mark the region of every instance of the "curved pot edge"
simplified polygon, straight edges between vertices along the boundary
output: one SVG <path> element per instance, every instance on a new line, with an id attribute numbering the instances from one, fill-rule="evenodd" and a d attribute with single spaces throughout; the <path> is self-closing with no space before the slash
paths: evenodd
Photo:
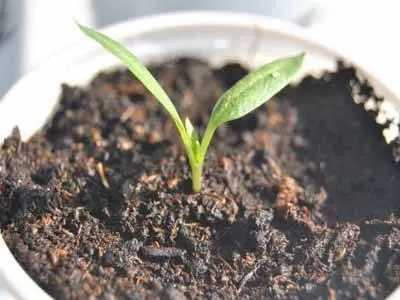
<path id="1" fill-rule="evenodd" d="M 358 62 L 356 57 L 351 57 L 334 45 L 328 45 L 322 42 L 309 31 L 284 21 L 276 20 L 264 16 L 248 13 L 204 11 L 182 11 L 177 13 L 166 13 L 122 22 L 103 28 L 102 31 L 118 39 L 126 36 L 128 31 L 130 36 L 167 28 L 172 28 L 178 26 L 206 26 L 211 23 L 215 25 L 240 27 L 241 26 L 253 28 L 256 31 L 268 30 L 280 35 L 284 35 L 303 43 L 307 43 L 316 48 L 321 49 L 332 56 L 352 64 L 368 79 L 375 89 L 378 94 L 394 100 L 396 107 L 400 106 L 400 99 L 367 69 L 362 64 Z M 0 234 L 0 257 L 2 257 L 0 265 L 0 271 L 6 274 L 7 285 L 17 299 L 52 299 L 49 295 L 40 288 L 28 275 L 18 263 L 13 256 L 6 245 L 2 236 Z M 66 51 L 51 58 L 42 66 L 38 69 L 44 68 L 60 60 L 60 57 L 73 57 L 81 52 L 82 45 L 86 49 L 92 49 L 98 46 L 89 43 L 82 37 L 81 41 L 74 44 Z M 30 77 L 34 77 L 38 70 L 35 69 L 18 81 L 3 97 L 3 101 L 0 102 L 0 111 L 6 106 L 3 104 L 8 102 L 13 96 L 14 91 L 21 87 Z M 391 293 L 387 299 L 392 300 L 400 298 L 400 286 Z M 21 286 L 13 283 L 24 282 Z M 29 298 L 24 297 L 28 293 Z M 131 26 L 133 22 L 136 26 Z"/>

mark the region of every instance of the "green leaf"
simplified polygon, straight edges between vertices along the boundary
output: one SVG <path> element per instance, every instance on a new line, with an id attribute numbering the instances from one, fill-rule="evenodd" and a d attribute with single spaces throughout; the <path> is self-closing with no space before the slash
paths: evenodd
<path id="1" fill-rule="evenodd" d="M 294 56 L 278 59 L 261 67 L 257 70 L 249 74 L 238 82 L 230 89 L 225 93 L 221 97 L 214 107 L 212 113 L 209 123 L 214 129 L 223 123 L 240 118 L 254 110 L 263 104 L 287 85 L 295 74 L 300 68 L 306 53 L 302 53 Z"/>
<path id="2" fill-rule="evenodd" d="M 200 161 L 204 160 L 208 147 L 212 139 L 214 133 L 218 126 L 229 121 L 240 118 L 254 110 L 263 104 L 287 85 L 302 65 L 304 59 L 305 53 L 303 52 L 292 57 L 281 58 L 269 63 L 250 73 L 239 81 L 231 88 L 223 94 L 216 104 L 213 109 L 212 114 L 204 134 L 198 154 Z"/>
<path id="3" fill-rule="evenodd" d="M 138 58 L 134 55 L 125 47 L 116 41 L 101 33 L 95 30 L 79 24 L 77 24 L 82 31 L 89 37 L 96 41 L 112 54 L 120 59 L 121 63 L 125 65 L 142 83 L 163 106 L 171 116 L 175 122 L 180 132 L 183 128 L 183 125 L 178 113 L 174 105 L 164 90 L 153 76 Z"/>
<path id="4" fill-rule="evenodd" d="M 141 61 L 123 45 L 103 34 L 95 30 L 77 23 L 82 32 L 92 39 L 96 41 L 108 51 L 119 59 L 121 63 L 125 65 L 133 74 L 150 92 L 161 104 L 168 112 L 175 123 L 187 152 L 190 161 L 194 161 L 195 159 L 191 143 L 191 139 L 188 135 L 181 119 L 174 105 L 165 91 Z"/>
<path id="5" fill-rule="evenodd" d="M 188 135 L 189 135 L 191 142 L 191 147 L 196 156 L 197 153 L 200 145 L 199 138 L 199 137 L 195 129 L 189 119 L 190 118 L 186 118 L 185 121 L 185 127 Z"/>
<path id="6" fill-rule="evenodd" d="M 188 134 L 192 139 L 193 140 L 199 140 L 198 135 L 195 129 L 191 123 L 191 121 L 186 116 L 185 123 L 185 127 Z"/>

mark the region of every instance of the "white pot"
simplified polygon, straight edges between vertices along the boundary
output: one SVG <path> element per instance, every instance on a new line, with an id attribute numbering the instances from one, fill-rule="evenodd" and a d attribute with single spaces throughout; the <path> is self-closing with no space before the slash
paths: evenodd
<path id="1" fill-rule="evenodd" d="M 291 54 L 305 50 L 307 54 L 302 76 L 307 73 L 314 73 L 329 69 L 333 70 L 336 64 L 336 59 L 341 58 L 359 67 L 379 94 L 386 99 L 394 101 L 395 105 L 400 104 L 400 99 L 363 68 L 353 59 L 312 37 L 310 33 L 293 25 L 259 16 L 236 13 L 206 12 L 185 12 L 145 18 L 119 24 L 105 29 L 105 33 L 117 39 L 132 49 L 146 62 L 155 62 L 179 55 L 190 55 L 209 60 L 213 64 L 220 64 L 229 60 L 237 60 L 251 67 L 256 66 L 278 56 Z M 60 94 L 60 86 L 61 82 L 85 84 L 100 70 L 116 64 L 114 57 L 107 53 L 95 43 L 82 36 L 82 42 L 75 45 L 24 77 L 6 94 L 0 104 L 0 142 L 9 134 L 14 126 L 18 125 L 23 139 L 28 138 L 44 124 L 51 114 Z M 16 262 L 0 235 L 0 299 L 46 300 L 50 298 L 23 270 Z M 400 296 L 400 290 L 396 290 L 389 298 L 394 299 Z M 8 292 L 9 298 L 2 295 Z"/>

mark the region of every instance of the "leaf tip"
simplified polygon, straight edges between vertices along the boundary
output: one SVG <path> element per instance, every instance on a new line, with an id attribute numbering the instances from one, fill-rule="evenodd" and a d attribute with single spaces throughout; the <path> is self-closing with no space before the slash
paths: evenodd
<path id="1" fill-rule="evenodd" d="M 93 32 L 93 29 L 90 28 L 84 25 L 83 25 L 76 20 L 74 20 L 75 23 L 81 31 L 87 35 L 90 35 L 91 32 Z"/>
<path id="2" fill-rule="evenodd" d="M 303 51 L 301 52 L 295 56 L 299 61 L 301 66 L 301 64 L 302 64 L 304 60 L 306 55 L 306 51 Z"/>
<path id="3" fill-rule="evenodd" d="M 86 27 L 80 23 L 80 22 L 75 19 L 73 20 L 76 25 L 82 30 L 82 29 Z"/>
<path id="4" fill-rule="evenodd" d="M 188 117 L 186 117 L 185 120 L 185 124 L 186 130 L 189 136 L 192 136 L 194 132 L 194 128 Z"/>

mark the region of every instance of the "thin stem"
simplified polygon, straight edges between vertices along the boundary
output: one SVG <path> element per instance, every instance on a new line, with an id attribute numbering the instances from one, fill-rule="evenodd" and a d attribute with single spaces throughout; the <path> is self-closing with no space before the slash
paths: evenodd
<path id="1" fill-rule="evenodd" d="M 191 163 L 192 177 L 192 187 L 194 192 L 196 193 L 200 191 L 201 190 L 202 182 L 202 178 L 203 166 L 204 165 L 200 164 L 193 163 L 192 165 Z"/>
<path id="2" fill-rule="evenodd" d="M 208 124 L 201 144 L 198 150 L 194 156 L 198 159 L 191 159 L 189 156 L 189 161 L 191 166 L 192 176 L 192 187 L 194 192 L 196 193 L 200 191 L 202 186 L 202 180 L 203 166 L 207 150 L 212 138 L 215 129 Z"/>

